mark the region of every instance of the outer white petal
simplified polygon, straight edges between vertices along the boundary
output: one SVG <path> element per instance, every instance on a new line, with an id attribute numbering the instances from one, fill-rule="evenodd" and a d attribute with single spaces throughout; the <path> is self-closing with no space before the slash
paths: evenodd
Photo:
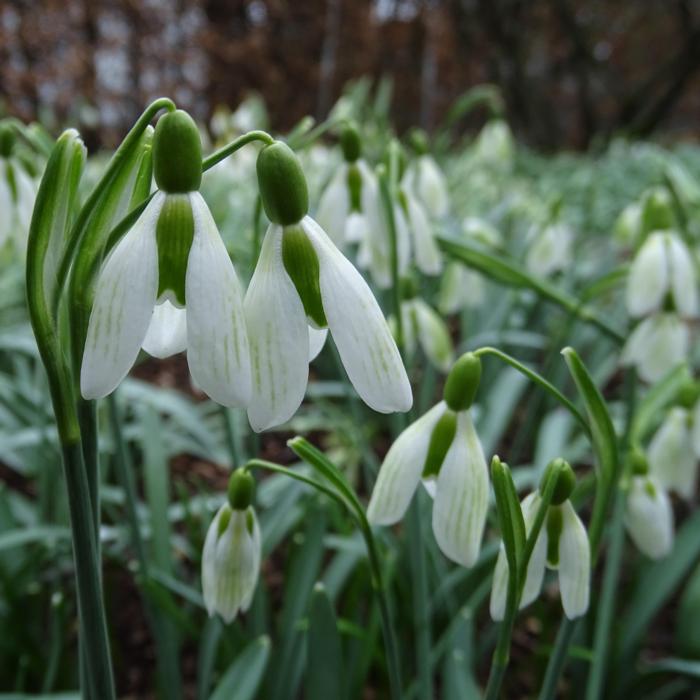
<path id="1" fill-rule="evenodd" d="M 350 212 L 349 193 L 347 178 L 348 166 L 343 163 L 322 194 L 316 215 L 316 219 L 337 246 L 341 248 L 345 245 L 346 240 L 345 236 L 346 224 Z"/>
<path id="2" fill-rule="evenodd" d="M 431 155 L 424 155 L 419 158 L 415 188 L 423 203 L 432 217 L 442 218 L 448 214 L 449 202 L 446 179 L 444 175 Z"/>
<path id="3" fill-rule="evenodd" d="M 472 566 L 478 557 L 489 504 L 489 490 L 488 469 L 480 442 L 468 410 L 457 415 L 457 431 L 438 474 L 432 521 L 433 531 L 439 547 L 446 556 L 465 567 Z"/>
<path id="4" fill-rule="evenodd" d="M 30 176 L 26 173 L 22 167 L 15 167 L 14 170 L 17 193 L 16 209 L 18 222 L 21 229 L 22 239 L 24 240 L 28 233 L 31 221 L 32 214 L 37 191 L 37 186 Z"/>
<path id="5" fill-rule="evenodd" d="M 155 232 L 157 220 L 165 198 L 156 194 L 132 228 L 116 246 L 108 258 L 97 281 L 95 298 L 91 312 L 81 368 L 81 394 L 87 399 L 101 398 L 112 392 L 126 375 L 136 359 L 146 334 L 154 309 L 158 286 L 158 262 Z"/>
<path id="6" fill-rule="evenodd" d="M 249 574 L 249 590 L 248 594 L 244 596 L 241 602 L 241 611 L 246 612 L 250 606 L 254 595 L 260 569 L 262 550 L 262 541 L 260 529 L 257 517 L 254 509 L 251 506 L 248 510 L 252 524 L 252 531 L 250 533 L 253 557 L 252 565 Z"/>
<path id="7" fill-rule="evenodd" d="M 413 252 L 415 263 L 419 270 L 428 275 L 438 275 L 442 269 L 442 258 L 434 238 L 432 228 L 424 209 L 415 198 L 410 196 L 407 198 L 408 204 L 408 210 L 409 228 L 412 235 Z"/>
<path id="8" fill-rule="evenodd" d="M 444 372 L 448 372 L 454 360 L 453 344 L 447 327 L 441 317 L 426 303 L 421 299 L 416 298 L 413 302 L 419 341 L 428 359 L 439 369 Z"/>
<path id="9" fill-rule="evenodd" d="M 530 559 L 520 604 L 521 609 L 527 606 L 538 597 L 541 590 L 546 567 L 547 541 L 546 527 L 542 527 Z M 527 535 L 531 532 L 541 501 L 539 492 L 535 491 L 523 499 L 521 505 Z"/>
<path id="10" fill-rule="evenodd" d="M 689 424 L 688 412 L 681 408 L 673 408 L 652 439 L 648 451 L 648 457 L 650 472 L 665 490 L 675 490 L 678 494 L 687 499 L 692 498 L 696 490 L 697 472 L 697 459 L 693 450 Z"/>
<path id="11" fill-rule="evenodd" d="M 257 579 L 260 558 L 259 549 L 259 535 L 257 547 L 252 534 L 248 531 L 246 511 L 232 510 L 228 525 L 216 542 L 215 565 L 215 592 L 216 610 L 227 623 L 231 622 L 240 610 L 245 610 L 251 600 Z"/>
<path id="12" fill-rule="evenodd" d="M 398 521 L 403 517 L 421 477 L 433 428 L 446 409 L 444 402 L 440 402 L 423 416 L 406 428 L 393 443 L 382 464 L 367 510 L 367 516 L 370 522 L 380 525 L 389 525 Z"/>
<path id="13" fill-rule="evenodd" d="M 641 247 L 630 268 L 627 284 L 626 297 L 626 303 L 629 314 L 634 317 L 642 316 L 660 308 L 664 297 L 669 287 L 669 271 L 664 233 L 652 233 Z"/>
<path id="14" fill-rule="evenodd" d="M 561 225 L 550 225 L 543 229 L 535 239 L 527 254 L 526 265 L 529 271 L 539 276 L 546 276 L 564 268 L 571 263 L 571 254 L 572 234 L 568 227 Z"/>
<path id="15" fill-rule="evenodd" d="M 328 328 L 318 329 L 309 326 L 309 362 L 313 361 L 320 353 L 324 346 L 327 338 L 328 332 Z"/>
<path id="16" fill-rule="evenodd" d="M 672 507 L 668 495 L 661 485 L 652 478 L 646 477 L 633 477 L 626 504 L 625 523 L 628 532 L 638 549 L 644 554 L 652 559 L 658 559 L 664 557 L 671 549 L 673 542 L 674 519 Z"/>
<path id="17" fill-rule="evenodd" d="M 220 404 L 228 406 L 247 406 L 251 395 L 251 374 L 249 346 L 243 310 L 242 292 L 233 266 L 209 209 L 200 194 L 196 192 L 190 195 L 194 222 L 194 236 L 188 260 L 185 287 L 187 314 L 187 353 L 190 372 L 203 391 Z"/>
<path id="18" fill-rule="evenodd" d="M 395 342 L 380 308 L 369 287 L 358 271 L 338 250 L 319 226 L 308 216 L 302 220 L 302 225 L 318 256 L 320 269 L 320 287 L 323 305 L 329 328 L 351 382 L 361 397 L 370 407 L 379 412 L 407 411 L 412 403 L 412 393 L 408 378 Z"/>
<path id="19" fill-rule="evenodd" d="M 296 290 L 283 265 L 281 248 L 283 232 L 281 226 L 271 225 L 267 232 L 262 245 L 260 257 L 246 294 L 244 305 L 250 342 L 253 385 L 253 393 L 248 409 L 248 418 L 254 430 L 259 431 L 284 423 L 292 416 L 302 402 L 308 381 L 309 345 L 309 330 L 303 306 Z"/>
<path id="20" fill-rule="evenodd" d="M 349 213 L 345 226 L 345 234 L 344 238 L 347 243 L 362 243 L 370 233 L 368 221 L 366 215 L 356 212 Z"/>
<path id="21" fill-rule="evenodd" d="M 687 318 L 697 316 L 698 312 L 697 280 L 694 263 L 690 252 L 685 244 L 677 234 L 666 234 L 666 241 L 670 272 L 670 281 L 676 307 L 680 315 Z"/>
<path id="22" fill-rule="evenodd" d="M 501 544 L 495 566 L 490 597 L 489 610 L 491 617 L 494 621 L 500 621 L 504 619 L 507 600 L 508 574 L 508 564 L 503 543 Z"/>
<path id="23" fill-rule="evenodd" d="M 686 359 L 690 340 L 688 328 L 675 313 L 665 313 L 647 317 L 631 333 L 623 349 L 621 359 L 622 363 L 636 366 L 641 378 L 650 383 L 658 381 L 671 369 Z"/>
<path id="24" fill-rule="evenodd" d="M 165 358 L 185 350 L 187 346 L 187 330 L 186 311 L 173 305 L 167 298 L 166 300 L 155 306 L 149 327 L 145 338 L 141 347 L 149 354 L 158 358 Z"/>
<path id="25" fill-rule="evenodd" d="M 201 575 L 203 596 L 205 605 L 209 616 L 213 616 L 216 610 L 216 547 L 218 536 L 219 522 L 224 511 L 229 507 L 226 503 L 220 507 L 208 529 L 204 544 L 202 555 L 202 566 Z"/>
<path id="26" fill-rule="evenodd" d="M 559 564 L 558 568 L 560 592 L 565 615 L 570 619 L 574 619 L 584 614 L 588 610 L 590 587 L 590 547 L 586 530 L 570 502 L 566 501 L 561 507 L 563 520 L 559 546 Z"/>

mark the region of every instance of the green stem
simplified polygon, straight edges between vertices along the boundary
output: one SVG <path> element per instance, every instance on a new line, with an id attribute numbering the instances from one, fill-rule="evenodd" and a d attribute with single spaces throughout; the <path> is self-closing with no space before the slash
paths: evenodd
<path id="1" fill-rule="evenodd" d="M 226 443 L 232 460 L 232 469 L 235 469 L 241 462 L 238 448 L 236 441 L 234 423 L 234 415 L 231 408 L 220 406 L 220 412 L 223 419 Z"/>
<path id="2" fill-rule="evenodd" d="M 244 146 L 255 141 L 260 141 L 270 146 L 274 141 L 273 137 L 265 131 L 255 130 L 242 135 L 230 143 L 211 154 L 202 161 L 202 171 L 205 172 Z"/>
<path id="3" fill-rule="evenodd" d="M 557 695 L 557 690 L 558 682 L 568 656 L 568 651 L 579 622 L 581 618 L 572 620 L 565 617 L 559 628 L 552 655 L 550 657 L 541 689 L 537 700 L 553 700 Z"/>
<path id="4" fill-rule="evenodd" d="M 583 428 L 586 434 L 590 436 L 590 428 L 588 422 L 585 417 L 569 399 L 565 396 L 551 383 L 539 374 L 509 355 L 495 348 L 486 346 L 478 349 L 473 353 L 478 356 L 485 355 L 492 355 L 497 357 L 505 362 L 514 368 L 547 391 L 563 405 L 580 424 Z"/>
<path id="5" fill-rule="evenodd" d="M 70 513 L 79 608 L 87 669 L 95 697 L 101 700 L 115 700 L 115 694 L 106 623 L 100 585 L 100 569 L 96 551 L 95 534 L 93 524 L 93 513 L 80 443 L 63 443 L 63 458 Z"/>
<path id="6" fill-rule="evenodd" d="M 367 548 L 368 558 L 372 579 L 372 585 L 378 600 L 385 646 L 392 700 L 401 700 L 402 694 L 398 648 L 394 632 L 379 558 L 377 554 L 376 543 L 370 526 L 363 509 L 356 499 L 349 499 L 334 489 L 312 478 L 293 470 L 265 460 L 253 459 L 246 464 L 246 469 L 262 468 L 285 475 L 308 485 L 329 497 L 350 512 L 359 527 Z M 316 462 L 310 462 L 311 466 L 316 467 Z"/>
<path id="7" fill-rule="evenodd" d="M 99 561 L 101 548 L 100 535 L 101 512 L 99 486 L 100 482 L 99 454 L 97 424 L 96 402 L 79 399 L 77 403 L 77 412 L 80 428 L 82 449 L 90 497 L 93 513 L 93 524 L 95 532 L 95 540 L 97 555 Z"/>

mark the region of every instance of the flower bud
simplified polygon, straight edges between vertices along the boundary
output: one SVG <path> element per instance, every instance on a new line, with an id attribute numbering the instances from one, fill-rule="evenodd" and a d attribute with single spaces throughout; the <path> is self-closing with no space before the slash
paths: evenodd
<path id="1" fill-rule="evenodd" d="M 344 126 L 340 134 L 340 143 L 344 158 L 348 162 L 354 162 L 360 157 L 362 148 L 360 135 L 356 125 L 351 122 Z"/>
<path id="2" fill-rule="evenodd" d="M 649 465 L 645 453 L 638 447 L 633 447 L 628 453 L 626 457 L 628 473 L 635 476 L 647 475 L 649 471 Z"/>
<path id="3" fill-rule="evenodd" d="M 414 128 L 409 132 L 408 140 L 411 147 L 418 155 L 425 155 L 428 151 L 428 139 L 424 130 L 418 128 Z"/>
<path id="4" fill-rule="evenodd" d="M 471 407 L 478 389 L 481 373 L 481 362 L 478 356 L 470 352 L 464 354 L 455 362 L 446 379 L 443 396 L 445 401 L 449 408 L 456 412 L 467 410 Z"/>
<path id="5" fill-rule="evenodd" d="M 674 228 L 675 220 L 670 194 L 664 189 L 657 187 L 649 190 L 644 196 L 641 219 L 644 232 L 665 230 Z"/>
<path id="6" fill-rule="evenodd" d="M 540 482 L 539 490 L 542 495 L 545 492 L 549 485 L 550 480 L 556 480 L 556 484 L 554 488 L 551 503 L 557 506 L 568 500 L 576 484 L 576 478 L 574 472 L 569 463 L 561 458 L 556 458 L 549 463 L 545 469 Z"/>
<path id="7" fill-rule="evenodd" d="M 158 120 L 155 130 L 153 142 L 153 163 L 155 180 L 158 188 L 168 193 L 183 193 L 197 191 L 201 185 L 202 167 L 202 152 L 200 135 L 197 126 L 188 113 L 182 110 L 177 110 L 163 116 Z"/>
<path id="8" fill-rule="evenodd" d="M 229 503 L 232 509 L 241 511 L 245 510 L 252 504 L 255 491 L 255 481 L 250 472 L 243 468 L 239 468 L 234 471 L 229 480 L 227 494 Z"/>
<path id="9" fill-rule="evenodd" d="M 298 158 L 288 145 L 280 141 L 276 141 L 272 144 L 264 147 L 259 153 L 256 166 L 261 198 L 266 215 L 271 222 L 285 226 L 289 226 L 298 223 L 308 212 L 309 205 L 306 179 Z"/>

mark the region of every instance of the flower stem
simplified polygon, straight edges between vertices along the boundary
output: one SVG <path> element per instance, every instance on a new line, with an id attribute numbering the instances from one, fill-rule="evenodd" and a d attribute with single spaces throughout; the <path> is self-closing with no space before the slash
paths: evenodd
<path id="1" fill-rule="evenodd" d="M 115 700 L 115 695 L 106 622 L 100 585 L 99 562 L 96 549 L 93 512 L 80 442 L 63 443 L 62 448 L 70 514 L 81 627 L 88 676 L 91 680 L 92 696 L 101 700 Z"/>
<path id="2" fill-rule="evenodd" d="M 202 171 L 205 172 L 244 146 L 255 141 L 260 141 L 270 146 L 274 141 L 273 137 L 265 131 L 255 130 L 242 135 L 230 143 L 214 152 L 202 161 Z"/>

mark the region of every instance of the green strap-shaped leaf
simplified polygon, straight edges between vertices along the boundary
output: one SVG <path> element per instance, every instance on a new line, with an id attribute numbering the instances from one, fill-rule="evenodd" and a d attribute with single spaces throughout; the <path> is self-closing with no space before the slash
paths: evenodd
<path id="1" fill-rule="evenodd" d="M 323 584 L 317 583 L 312 594 L 309 617 L 309 626 L 307 642 L 306 687 L 305 697 L 309 700 L 326 700 L 332 698 L 340 700 L 344 695 L 342 647 L 334 609 Z"/>
<path id="2" fill-rule="evenodd" d="M 268 662 L 270 649 L 270 639 L 266 636 L 262 636 L 248 644 L 224 675 L 209 700 L 253 700 L 259 688 Z"/>

